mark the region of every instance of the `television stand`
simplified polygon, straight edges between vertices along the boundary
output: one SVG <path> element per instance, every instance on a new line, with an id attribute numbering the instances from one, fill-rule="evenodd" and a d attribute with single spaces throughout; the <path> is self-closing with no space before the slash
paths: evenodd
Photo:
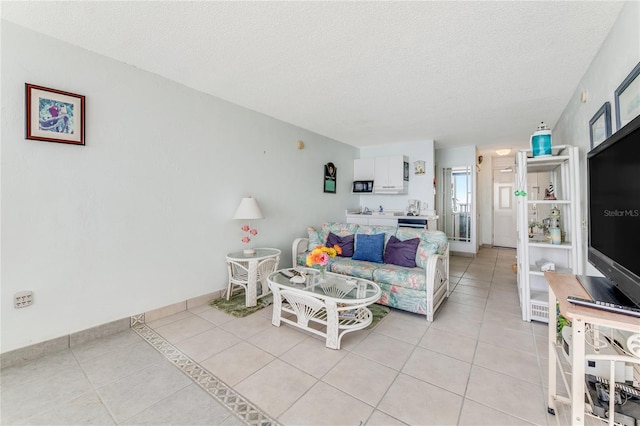
<path id="1" fill-rule="evenodd" d="M 566 299 L 571 296 L 587 299 L 591 298 L 578 280 L 575 275 L 563 274 L 552 272 L 545 272 L 544 276 L 549 285 L 549 364 L 548 411 L 553 414 L 556 412 L 556 403 L 562 403 L 569 404 L 571 408 L 571 416 L 570 423 L 574 425 L 583 425 L 585 420 L 585 365 L 587 359 L 591 360 L 595 355 L 586 355 L 585 350 L 585 332 L 587 324 L 627 331 L 640 334 L 640 321 L 634 317 L 571 304 Z M 570 381 L 569 398 L 564 397 L 557 394 L 556 378 L 557 366 L 562 355 L 558 354 L 556 342 L 556 326 L 557 322 L 556 302 L 559 306 L 560 313 L 571 322 L 571 341 L 570 354 L 572 371 Z M 616 361 L 635 364 L 640 364 L 640 358 L 620 355 L 596 355 L 598 362 Z M 614 424 L 612 417 L 609 424 Z"/>

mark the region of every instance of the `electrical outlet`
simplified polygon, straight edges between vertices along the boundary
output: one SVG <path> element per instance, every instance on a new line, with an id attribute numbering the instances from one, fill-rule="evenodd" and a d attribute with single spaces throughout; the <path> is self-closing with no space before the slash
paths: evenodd
<path id="1" fill-rule="evenodd" d="M 30 306 L 33 304 L 33 295 L 32 291 L 23 291 L 15 294 L 14 295 L 14 307 L 17 308 L 22 308 Z"/>

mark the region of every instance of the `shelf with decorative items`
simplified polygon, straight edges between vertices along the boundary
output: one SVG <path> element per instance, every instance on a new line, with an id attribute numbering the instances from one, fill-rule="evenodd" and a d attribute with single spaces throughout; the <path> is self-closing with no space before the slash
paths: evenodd
<path id="1" fill-rule="evenodd" d="M 564 145 L 559 147 L 554 147 L 553 154 L 533 157 L 531 150 L 521 150 L 516 155 L 516 191 L 518 224 L 517 241 L 517 252 L 518 264 L 517 273 L 519 294 L 523 320 L 548 322 L 548 286 L 543 274 L 547 271 L 565 272 L 571 274 L 581 274 L 583 269 L 581 250 L 580 215 L 580 201 L 578 147 Z"/>

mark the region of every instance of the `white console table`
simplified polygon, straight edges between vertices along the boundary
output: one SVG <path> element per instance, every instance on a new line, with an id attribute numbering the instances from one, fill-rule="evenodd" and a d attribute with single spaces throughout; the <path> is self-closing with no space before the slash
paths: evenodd
<path id="1" fill-rule="evenodd" d="M 567 301 L 567 296 L 573 296 L 590 299 L 590 297 L 574 275 L 546 272 L 544 275 L 549 284 L 549 375 L 548 406 L 549 412 L 555 414 L 556 410 L 556 401 L 571 404 L 571 425 L 583 425 L 585 420 L 585 326 L 588 324 L 627 331 L 634 333 L 640 333 L 640 320 L 632 316 L 618 314 L 596 309 L 573 305 Z M 556 380 L 557 355 L 556 346 L 556 301 L 559 305 L 560 313 L 566 318 L 572 322 L 572 346 L 570 351 L 572 363 L 570 399 L 557 395 Z M 618 361 L 640 363 L 639 359 L 622 356 L 609 356 L 599 355 L 600 360 L 614 359 Z M 613 424 L 613 418 L 611 418 L 609 424 Z"/>
<path id="2" fill-rule="evenodd" d="M 227 262 L 232 261 L 239 262 L 247 265 L 248 272 L 247 275 L 247 285 L 245 298 L 247 307 L 257 306 L 257 297 L 258 266 L 259 262 L 268 258 L 277 258 L 276 265 L 279 261 L 281 250 L 273 248 L 256 248 L 254 254 L 248 254 L 241 251 L 228 253 L 226 257 Z M 262 281 L 262 297 L 268 293 L 268 287 L 265 280 Z"/>

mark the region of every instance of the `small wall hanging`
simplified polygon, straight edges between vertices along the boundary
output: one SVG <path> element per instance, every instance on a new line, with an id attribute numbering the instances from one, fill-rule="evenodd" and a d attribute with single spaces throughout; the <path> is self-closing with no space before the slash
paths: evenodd
<path id="1" fill-rule="evenodd" d="M 590 137 L 590 148 L 592 149 L 611 135 L 612 132 L 611 127 L 611 111 L 609 102 L 605 102 L 604 104 L 591 119 L 589 123 Z"/>
<path id="2" fill-rule="evenodd" d="M 331 161 L 324 166 L 324 193 L 336 193 L 336 179 L 337 171 L 335 166 Z"/>
<path id="3" fill-rule="evenodd" d="M 81 145 L 85 145 L 85 96 L 26 83 L 26 139 Z"/>
<path id="4" fill-rule="evenodd" d="M 420 160 L 413 162 L 414 168 L 414 174 L 417 175 L 425 174 L 425 161 Z"/>
<path id="5" fill-rule="evenodd" d="M 621 84 L 614 92 L 614 96 L 616 111 L 616 122 L 617 130 L 620 130 L 624 125 L 628 123 L 634 118 L 640 114 L 640 62 L 639 62 Z"/>

